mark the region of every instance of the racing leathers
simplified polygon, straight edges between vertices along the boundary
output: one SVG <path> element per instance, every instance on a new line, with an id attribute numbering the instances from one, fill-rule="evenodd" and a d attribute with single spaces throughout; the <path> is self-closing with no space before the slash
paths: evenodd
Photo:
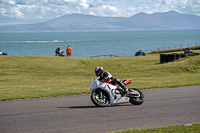
<path id="1" fill-rule="evenodd" d="M 111 79 L 114 83 L 119 85 L 119 87 L 117 88 L 121 93 L 122 89 L 124 89 L 124 92 L 127 93 L 128 92 L 128 88 L 124 85 L 126 84 L 124 84 L 118 79 L 113 77 L 112 74 L 111 74 L 107 71 L 106 71 L 100 76 L 99 81 L 105 82 L 110 80 Z"/>

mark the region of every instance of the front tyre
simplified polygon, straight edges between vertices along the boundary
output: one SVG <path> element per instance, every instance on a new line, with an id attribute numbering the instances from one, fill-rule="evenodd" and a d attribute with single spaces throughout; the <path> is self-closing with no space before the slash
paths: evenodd
<path id="1" fill-rule="evenodd" d="M 91 96 L 91 100 L 93 103 L 95 105 L 99 107 L 103 107 L 107 106 L 109 102 L 108 101 L 108 95 L 107 95 L 104 93 L 102 93 L 102 98 L 100 98 L 100 95 L 98 91 L 94 91 L 96 92 L 92 92 Z"/>
<path id="2" fill-rule="evenodd" d="M 129 102 L 134 105 L 141 105 L 144 101 L 144 97 L 143 93 L 139 90 L 135 88 L 130 88 L 129 91 L 136 91 L 136 92 L 140 94 L 138 95 L 130 96 L 130 98 Z"/>

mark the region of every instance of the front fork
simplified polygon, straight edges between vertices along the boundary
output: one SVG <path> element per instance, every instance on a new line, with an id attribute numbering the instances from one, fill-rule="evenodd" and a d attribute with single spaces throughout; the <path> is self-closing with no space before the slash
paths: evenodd
<path id="1" fill-rule="evenodd" d="M 98 90 L 99 95 L 99 99 L 102 99 L 103 97 L 102 90 Z"/>

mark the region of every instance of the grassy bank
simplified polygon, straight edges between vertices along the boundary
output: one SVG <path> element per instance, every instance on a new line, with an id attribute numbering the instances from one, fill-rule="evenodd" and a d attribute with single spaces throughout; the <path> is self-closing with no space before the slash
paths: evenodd
<path id="1" fill-rule="evenodd" d="M 56 96 L 77 94 L 90 93 L 90 88 L 92 76 L 94 76 L 94 69 L 98 66 L 102 66 L 108 71 L 121 80 L 129 78 L 134 80 L 128 87 L 135 87 L 141 89 L 155 88 L 168 87 L 187 86 L 194 85 L 200 85 L 200 56 L 189 57 L 165 64 L 159 64 L 160 60 L 160 56 L 136 57 L 124 57 L 102 58 L 79 58 L 73 57 L 69 58 L 63 57 L 55 57 L 33 56 L 0 56 L 0 67 L 1 65 L 0 74 L 1 75 L 0 82 L 0 101 L 18 99 L 34 98 Z"/>
<path id="2" fill-rule="evenodd" d="M 146 53 L 149 54 L 154 54 L 167 53 L 173 53 L 171 52 L 175 53 L 173 52 L 178 53 L 184 53 L 184 50 L 188 47 L 182 47 L 184 48 L 179 48 L 167 49 L 157 50 L 149 52 Z M 198 46 L 192 46 L 188 48 L 190 48 L 195 52 L 196 52 L 200 53 L 200 45 Z"/>
<path id="3" fill-rule="evenodd" d="M 194 125 L 189 125 L 173 126 L 163 127 L 159 128 L 145 129 L 134 129 L 125 131 L 121 131 L 111 132 L 114 133 L 200 133 L 200 124 L 192 124 Z"/>

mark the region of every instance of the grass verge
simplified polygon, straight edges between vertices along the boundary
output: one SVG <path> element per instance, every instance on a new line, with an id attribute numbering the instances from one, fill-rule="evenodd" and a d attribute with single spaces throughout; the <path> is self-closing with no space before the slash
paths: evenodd
<path id="1" fill-rule="evenodd" d="M 184 53 L 184 50 L 188 47 L 182 47 L 184 48 L 179 48 L 169 49 L 155 50 L 156 51 L 147 52 L 147 54 L 154 54 L 167 53 L 173 53 L 171 52 L 176 53 Z M 188 48 L 190 48 L 195 52 L 200 53 L 200 45 L 198 46 L 193 46 Z"/>
<path id="2" fill-rule="evenodd" d="M 113 133 L 200 133 L 200 124 L 194 124 L 192 125 L 188 125 L 174 126 L 170 126 L 157 128 L 145 129 L 133 129 L 124 131 L 120 131 L 112 132 Z"/>
<path id="3" fill-rule="evenodd" d="M 0 83 L 0 101 L 19 99 L 46 97 L 59 96 L 66 95 L 83 94 L 90 93 L 90 88 L 92 76 L 94 76 L 94 69 L 98 66 L 103 66 L 105 70 L 109 71 L 115 77 L 121 80 L 127 79 L 129 78 L 134 80 L 128 87 L 134 87 L 140 89 L 159 88 L 172 87 L 185 86 L 196 85 L 200 85 L 200 56 L 194 56 L 185 58 L 172 62 L 165 64 L 160 64 L 160 56 L 134 57 L 123 57 L 101 58 L 81 58 L 73 57 L 69 58 L 63 57 L 55 57 L 33 56 L 0 56 L 0 76 L 1 74 Z"/>

